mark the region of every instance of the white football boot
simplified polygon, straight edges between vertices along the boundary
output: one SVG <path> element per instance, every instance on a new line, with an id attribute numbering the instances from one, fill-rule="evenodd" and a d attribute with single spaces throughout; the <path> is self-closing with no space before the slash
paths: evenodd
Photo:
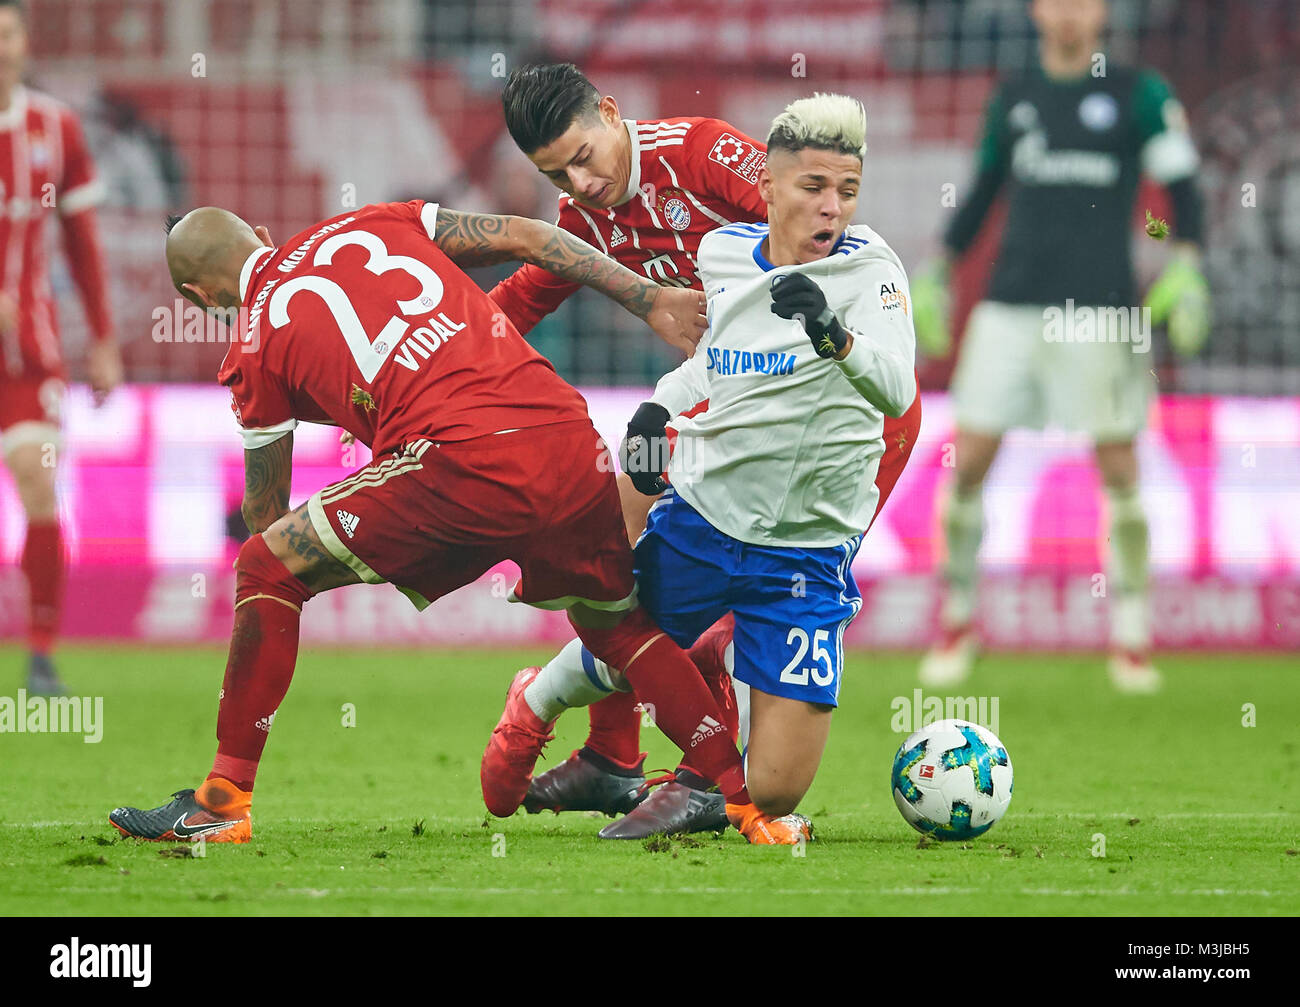
<path id="1" fill-rule="evenodd" d="M 966 679 L 970 673 L 979 648 L 976 635 L 970 623 L 945 631 L 943 639 L 924 656 L 919 669 L 918 678 L 921 685 L 933 688 L 941 688 L 956 684 Z"/>
<path id="2" fill-rule="evenodd" d="M 1109 660 L 1109 677 L 1113 686 L 1122 693 L 1138 695 L 1149 695 L 1160 691 L 1162 684 L 1162 677 L 1159 671 L 1152 665 L 1148 656 L 1143 653 L 1124 650 L 1115 650 Z"/>

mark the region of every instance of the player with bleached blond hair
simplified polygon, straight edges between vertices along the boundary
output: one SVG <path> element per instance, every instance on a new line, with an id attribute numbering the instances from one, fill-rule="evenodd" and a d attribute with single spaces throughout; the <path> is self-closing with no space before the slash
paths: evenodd
<path id="1" fill-rule="evenodd" d="M 726 225 L 707 234 L 699 245 L 699 271 L 708 301 L 710 327 L 693 358 L 660 380 L 651 399 L 637 409 L 620 452 L 624 467 L 641 493 L 662 494 L 635 549 L 641 601 L 671 638 L 685 648 L 727 611 L 734 615 L 734 674 L 747 732 L 747 785 L 757 807 L 810 837 L 812 823 L 794 812 L 814 779 L 826 742 L 843 672 L 843 634 L 862 603 L 849 567 L 877 510 L 885 417 L 902 415 L 915 400 L 914 343 L 907 278 L 898 257 L 875 231 L 850 222 L 856 210 L 865 150 L 865 112 L 860 102 L 842 95 L 820 94 L 794 102 L 774 120 L 767 139 L 768 159 L 756 182 L 768 210 L 768 222 Z M 666 782 L 620 822 L 622 835 L 671 830 L 684 780 Z M 544 720 L 603 695 L 585 673 L 564 675 L 552 664 L 539 676 L 544 694 L 556 697 Z M 658 460 L 667 456 L 669 418 L 707 397 L 709 410 L 674 422 L 678 435 L 665 478 Z M 592 674 L 607 679 L 618 674 L 598 664 Z M 715 726 L 702 722 L 697 735 L 705 737 Z"/>
<path id="2" fill-rule="evenodd" d="M 711 117 L 624 118 L 614 95 L 603 95 L 575 65 L 554 63 L 518 67 L 501 91 L 504 120 L 520 151 L 559 190 L 557 226 L 598 247 L 611 258 L 660 284 L 703 290 L 697 262 L 700 243 L 711 230 L 729 224 L 766 222 L 768 207 L 757 186 L 767 153 L 765 144 L 730 123 Z M 640 743 L 642 697 L 602 678 L 592 654 L 575 638 L 552 657 L 544 681 L 584 673 L 608 694 L 588 707 L 590 729 L 582 746 L 533 780 L 520 780 L 512 766 L 515 733 L 495 732 L 480 766 L 485 805 L 494 815 L 511 815 L 521 803 L 527 812 L 597 811 L 613 816 L 626 814 L 650 793 Z M 489 296 L 523 335 L 579 287 L 528 263 L 493 288 Z M 688 653 L 723 710 L 723 722 L 733 734 L 739 731 L 739 714 L 728 668 L 733 620 L 729 613 L 699 637 Z M 722 794 L 701 795 L 693 786 L 703 782 L 691 753 L 686 753 L 674 774 L 689 786 L 671 790 L 682 800 L 674 815 L 661 805 L 664 827 L 673 832 L 711 831 L 728 827 Z M 903 417 L 886 419 L 884 438 L 887 449 L 877 469 L 878 510 L 884 506 L 917 441 L 922 405 L 919 394 Z M 642 535 L 654 498 L 638 492 L 625 472 L 617 480 L 629 541 L 635 543 Z M 543 666 L 521 668 L 509 689 L 517 702 L 548 711 L 550 700 L 534 683 Z M 599 834 L 604 839 L 642 838 L 636 827 L 614 822 Z M 687 415 L 706 409 L 708 402 L 691 402 Z M 536 758 L 526 749 L 521 758 L 531 767 Z"/>

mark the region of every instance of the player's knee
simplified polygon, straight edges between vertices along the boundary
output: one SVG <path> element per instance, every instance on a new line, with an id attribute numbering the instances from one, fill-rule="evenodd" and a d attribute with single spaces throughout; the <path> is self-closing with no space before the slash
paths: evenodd
<path id="1" fill-rule="evenodd" d="M 958 493 L 968 495 L 979 490 L 996 456 L 1000 446 L 1000 436 L 963 432 L 958 435 L 954 448 L 952 461 Z"/>
<path id="2" fill-rule="evenodd" d="M 236 563 L 236 605 L 258 595 L 272 597 L 299 607 L 314 594 L 272 553 L 263 536 L 257 533 L 245 541 L 238 552 Z"/>
<path id="3" fill-rule="evenodd" d="M 262 534 L 254 534 L 243 542 L 238 552 L 235 564 L 238 585 L 270 586 L 282 581 L 290 575 L 287 569 L 271 552 Z"/>
<path id="4" fill-rule="evenodd" d="M 40 451 L 21 449 L 12 453 L 7 460 L 17 494 L 29 519 L 39 520 L 53 517 L 57 510 L 55 482 L 55 468 L 51 465 L 43 465 Z"/>
<path id="5" fill-rule="evenodd" d="M 1138 470 L 1135 450 L 1131 443 L 1119 444 L 1098 445 L 1095 452 L 1099 472 L 1107 490 L 1114 492 L 1127 492 L 1136 487 Z"/>
<path id="6" fill-rule="evenodd" d="M 775 817 L 780 817 L 795 812 L 807 789 L 793 786 L 789 782 L 771 781 L 764 783 L 757 783 L 753 781 L 747 781 L 748 789 L 752 801 L 759 810 L 768 815 Z"/>
<path id="7" fill-rule="evenodd" d="M 954 485 L 956 494 L 964 498 L 974 497 L 982 492 L 983 474 L 972 474 L 965 476 L 958 474 L 955 479 Z"/>
<path id="8" fill-rule="evenodd" d="M 991 465 L 992 458 L 986 458 L 981 452 L 977 457 L 973 451 L 963 458 L 963 454 L 959 449 L 954 471 L 956 491 L 963 496 L 969 496 L 980 492 L 986 475 Z"/>
<path id="9" fill-rule="evenodd" d="M 756 753 L 751 749 L 749 756 L 747 779 L 747 788 L 755 806 L 765 813 L 777 817 L 792 813 L 802 800 L 811 784 L 813 773 L 807 767 L 794 765 L 784 758 L 774 765 L 765 765 L 761 757 L 755 758 Z"/>

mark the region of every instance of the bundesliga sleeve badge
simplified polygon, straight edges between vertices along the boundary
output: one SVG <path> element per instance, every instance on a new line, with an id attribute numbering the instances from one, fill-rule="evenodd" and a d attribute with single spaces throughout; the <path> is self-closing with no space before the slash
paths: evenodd
<path id="1" fill-rule="evenodd" d="M 752 144 L 742 140 L 729 133 L 723 133 L 719 138 L 710 152 L 709 159 L 721 164 L 746 181 L 753 183 L 757 181 L 759 170 L 765 162 L 766 155 Z"/>

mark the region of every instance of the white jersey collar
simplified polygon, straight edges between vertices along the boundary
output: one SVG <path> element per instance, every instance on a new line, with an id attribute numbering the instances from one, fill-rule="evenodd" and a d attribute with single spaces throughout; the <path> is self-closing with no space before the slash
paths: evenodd
<path id="1" fill-rule="evenodd" d="M 763 232 L 757 239 L 753 246 L 752 255 L 754 261 L 764 273 L 780 268 L 771 263 L 762 251 L 763 245 L 770 235 L 770 230 L 767 223 L 752 225 L 763 228 Z M 850 237 L 848 228 L 854 226 L 851 224 L 846 227 L 832 248 L 823 259 L 813 261 L 824 261 L 840 251 L 846 253 L 850 250 L 846 243 Z"/>
<path id="2" fill-rule="evenodd" d="M 248 288 L 254 271 L 259 261 L 265 256 L 275 251 L 273 247 L 261 246 L 249 254 L 242 267 L 239 282 L 239 293 L 241 302 L 246 299 Z"/>
<path id="3" fill-rule="evenodd" d="M 639 193 L 641 177 L 641 152 L 636 121 L 624 119 L 623 123 L 630 140 L 630 158 L 631 162 L 628 183 L 627 187 L 621 199 L 614 205 L 622 205 Z"/>

